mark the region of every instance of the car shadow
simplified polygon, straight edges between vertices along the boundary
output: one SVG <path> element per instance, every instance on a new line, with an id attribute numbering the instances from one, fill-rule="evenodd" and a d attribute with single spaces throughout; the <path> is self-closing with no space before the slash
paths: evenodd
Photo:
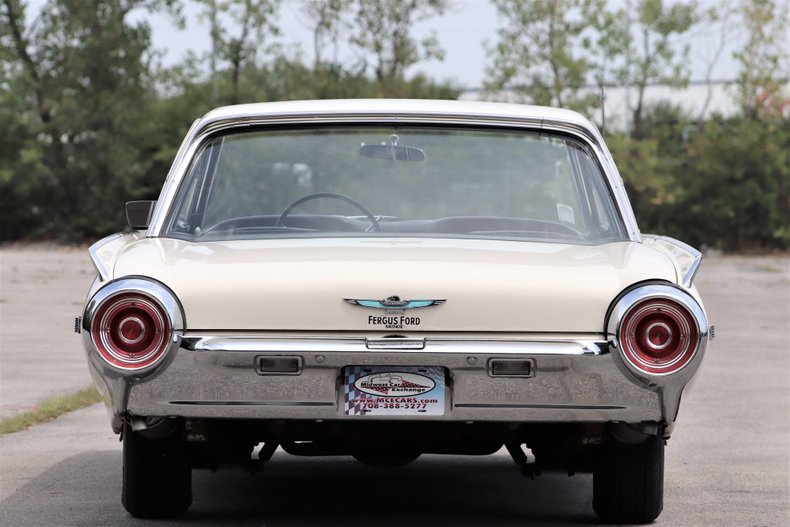
<path id="1" fill-rule="evenodd" d="M 178 518 L 153 522 L 134 519 L 125 512 L 120 502 L 121 482 L 121 453 L 114 450 L 72 456 L 33 479 L 0 504 L 0 523 L 4 525 L 166 525 L 335 526 L 397 526 L 558 525 L 597 524 L 591 508 L 592 481 L 590 475 L 578 475 L 571 478 L 561 474 L 545 474 L 533 480 L 523 477 L 509 458 L 501 455 L 481 457 L 447 456 L 424 456 L 408 466 L 396 469 L 369 468 L 349 458 L 300 458 L 278 452 L 263 472 L 253 475 L 232 468 L 214 472 L 199 470 L 193 472 L 193 505 L 187 513 Z"/>

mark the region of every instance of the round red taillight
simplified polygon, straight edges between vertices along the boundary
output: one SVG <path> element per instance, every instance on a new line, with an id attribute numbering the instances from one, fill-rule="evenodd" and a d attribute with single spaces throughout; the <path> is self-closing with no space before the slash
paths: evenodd
<path id="1" fill-rule="evenodd" d="M 681 304 L 671 299 L 655 298 L 641 301 L 630 308 L 621 322 L 619 338 L 624 355 L 636 368 L 651 374 L 662 374 L 673 373 L 687 364 L 693 356 L 699 342 L 699 331 L 693 314 Z"/>
<path id="2" fill-rule="evenodd" d="M 158 302 L 147 295 L 140 293 L 122 293 L 108 298 L 97 308 L 91 331 L 92 339 L 100 355 L 112 365 L 125 369 L 140 369 L 155 363 L 167 350 L 171 329 L 168 315 Z"/>

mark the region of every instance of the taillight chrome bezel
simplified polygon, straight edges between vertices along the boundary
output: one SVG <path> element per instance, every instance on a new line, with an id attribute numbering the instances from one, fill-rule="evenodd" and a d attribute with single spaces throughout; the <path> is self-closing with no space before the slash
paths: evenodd
<path id="1" fill-rule="evenodd" d="M 626 311 L 619 323 L 617 337 L 623 354 L 636 368 L 648 374 L 655 375 L 671 374 L 681 369 L 691 360 L 698 346 L 698 325 L 691 312 L 675 300 L 661 297 L 645 299 L 637 302 Z"/>
<path id="2" fill-rule="evenodd" d="M 662 385 L 661 379 L 667 377 L 690 377 L 697 369 L 707 344 L 708 336 L 708 324 L 702 307 L 688 291 L 672 285 L 654 283 L 635 287 L 619 297 L 610 312 L 606 327 L 615 349 L 616 356 L 624 367 L 641 382 L 654 387 Z M 653 328 L 651 323 L 647 328 L 638 325 L 651 316 L 656 324 L 665 324 L 668 330 L 667 343 L 661 343 L 661 335 L 656 339 L 660 342 L 654 346 L 644 346 L 647 350 L 639 349 L 639 338 L 649 340 L 650 336 L 637 334 Z M 674 344 L 676 348 L 667 350 L 660 346 Z"/>
<path id="3" fill-rule="evenodd" d="M 176 346 L 185 327 L 182 308 L 172 291 L 160 283 L 147 278 L 132 277 L 116 280 L 99 289 L 87 303 L 82 323 L 85 337 L 101 362 L 113 369 L 128 372 L 147 372 L 161 364 L 172 349 Z M 125 323 L 138 326 L 124 328 Z"/>

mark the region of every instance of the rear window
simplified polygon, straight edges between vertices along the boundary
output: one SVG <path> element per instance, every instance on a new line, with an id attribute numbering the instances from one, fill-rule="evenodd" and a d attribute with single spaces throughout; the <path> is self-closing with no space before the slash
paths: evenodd
<path id="1" fill-rule="evenodd" d="M 365 127 L 317 127 L 300 129 L 247 131 L 214 137 L 199 150 L 181 186 L 167 228 L 167 235 L 189 240 L 219 240 L 247 238 L 336 237 L 451 237 L 540 241 L 592 244 L 624 239 L 622 226 L 600 168 L 583 144 L 567 137 L 542 133 L 492 129 L 406 127 L 399 126 Z"/>

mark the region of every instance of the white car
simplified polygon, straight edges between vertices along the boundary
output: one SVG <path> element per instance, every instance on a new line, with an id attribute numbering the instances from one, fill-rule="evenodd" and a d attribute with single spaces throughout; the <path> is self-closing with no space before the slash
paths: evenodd
<path id="1" fill-rule="evenodd" d="M 91 374 L 108 406 L 113 429 L 124 437 L 123 505 L 135 517 L 178 515 L 191 505 L 191 470 L 235 463 L 248 467 L 267 462 L 278 447 L 292 455 L 348 455 L 375 467 L 407 464 L 423 453 L 490 455 L 504 446 L 524 472 L 593 471 L 593 509 L 605 522 L 652 522 L 662 511 L 664 445 L 674 426 L 682 393 L 700 366 L 711 331 L 693 281 L 702 255 L 675 239 L 640 234 L 615 164 L 597 128 L 579 114 L 561 109 L 476 102 L 389 100 L 349 100 L 266 103 L 218 108 L 195 122 L 180 148 L 157 202 L 129 202 L 126 208 L 132 231 L 104 238 L 89 249 L 98 272 L 80 321 Z"/>

